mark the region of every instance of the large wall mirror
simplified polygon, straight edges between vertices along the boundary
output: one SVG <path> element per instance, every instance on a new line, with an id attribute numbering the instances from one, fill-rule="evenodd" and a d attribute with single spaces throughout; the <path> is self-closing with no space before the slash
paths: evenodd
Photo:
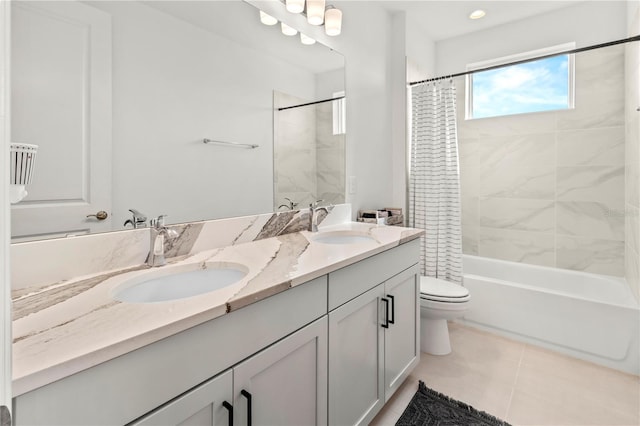
<path id="1" fill-rule="evenodd" d="M 288 199 L 302 207 L 311 199 L 324 198 L 333 203 L 344 202 L 344 99 L 330 100 L 344 96 L 344 56 L 319 43 L 305 46 L 297 36 L 284 36 L 279 27 L 261 24 L 259 10 L 243 1 L 42 1 L 13 1 L 12 8 L 12 142 L 38 145 L 32 184 L 27 186 L 28 197 L 12 206 L 12 237 L 17 241 L 129 229 L 124 225 L 134 209 L 150 217 L 166 214 L 168 224 L 255 214 L 291 207 Z M 95 216 L 100 210 L 109 213 L 104 221 Z M 204 143 L 204 138 L 224 143 Z"/>

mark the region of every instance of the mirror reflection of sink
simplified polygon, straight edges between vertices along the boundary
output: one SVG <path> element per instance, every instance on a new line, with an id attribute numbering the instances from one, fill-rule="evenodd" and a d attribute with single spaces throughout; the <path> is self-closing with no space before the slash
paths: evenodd
<path id="1" fill-rule="evenodd" d="M 376 241 L 375 238 L 367 234 L 350 231 L 336 231 L 332 232 L 321 232 L 313 236 L 312 237 L 312 241 L 324 244 L 342 244 L 346 245 L 351 244 L 356 244 Z"/>
<path id="2" fill-rule="evenodd" d="M 116 287 L 112 293 L 112 298 L 121 302 L 134 303 L 149 303 L 171 301 L 209 293 L 232 285 L 243 279 L 248 274 L 248 269 L 242 265 L 229 263 L 219 263 L 212 262 L 204 264 L 204 269 L 202 263 L 185 265 L 178 267 L 154 270 L 131 279 Z"/>

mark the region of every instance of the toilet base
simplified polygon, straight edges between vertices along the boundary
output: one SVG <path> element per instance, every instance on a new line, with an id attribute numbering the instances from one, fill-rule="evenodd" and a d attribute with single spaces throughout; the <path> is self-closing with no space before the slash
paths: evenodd
<path id="1" fill-rule="evenodd" d="M 421 351 L 433 355 L 446 355 L 452 352 L 447 321 L 446 319 L 433 319 L 421 317 L 421 344 L 420 342 Z"/>

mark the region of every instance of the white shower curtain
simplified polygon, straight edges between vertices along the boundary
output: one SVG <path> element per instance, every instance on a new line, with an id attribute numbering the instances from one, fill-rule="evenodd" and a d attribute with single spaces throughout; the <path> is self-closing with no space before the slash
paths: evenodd
<path id="1" fill-rule="evenodd" d="M 422 275 L 440 278 L 462 285 L 462 256 L 460 190 L 456 114 L 456 90 L 454 82 L 448 79 L 432 82 L 411 86 L 411 164 L 409 184 L 409 225 L 416 228 L 424 229 L 426 233 L 421 240 L 421 253 Z"/>

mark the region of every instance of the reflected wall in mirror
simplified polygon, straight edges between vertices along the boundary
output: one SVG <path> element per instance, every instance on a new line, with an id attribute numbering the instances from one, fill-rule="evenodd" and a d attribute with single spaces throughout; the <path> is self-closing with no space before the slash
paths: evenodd
<path id="1" fill-rule="evenodd" d="M 257 8 L 240 1 L 157 1 L 137 2 L 17 1 L 12 3 L 12 141 L 39 145 L 33 184 L 26 187 L 29 194 L 23 201 L 12 206 L 12 235 L 15 241 L 126 229 L 124 225 L 134 208 L 150 218 L 166 213 L 168 224 L 271 212 L 281 201 L 274 196 L 274 151 L 274 117 L 275 93 L 286 93 L 307 102 L 325 99 L 344 89 L 344 57 L 319 43 L 304 46 L 298 37 L 285 37 L 277 27 L 261 25 Z M 202 143 L 205 138 L 235 143 L 259 145 L 256 149 Z M 104 210 L 109 214 L 103 221 L 92 215 Z M 344 153 L 339 160 L 344 170 Z"/>
<path id="2" fill-rule="evenodd" d="M 345 202 L 345 103 L 344 92 L 333 92 L 334 98 L 309 105 L 306 101 L 277 91 L 274 95 L 274 132 L 275 208 L 279 210 L 304 208 L 318 199 L 324 204 L 340 204 Z"/>

